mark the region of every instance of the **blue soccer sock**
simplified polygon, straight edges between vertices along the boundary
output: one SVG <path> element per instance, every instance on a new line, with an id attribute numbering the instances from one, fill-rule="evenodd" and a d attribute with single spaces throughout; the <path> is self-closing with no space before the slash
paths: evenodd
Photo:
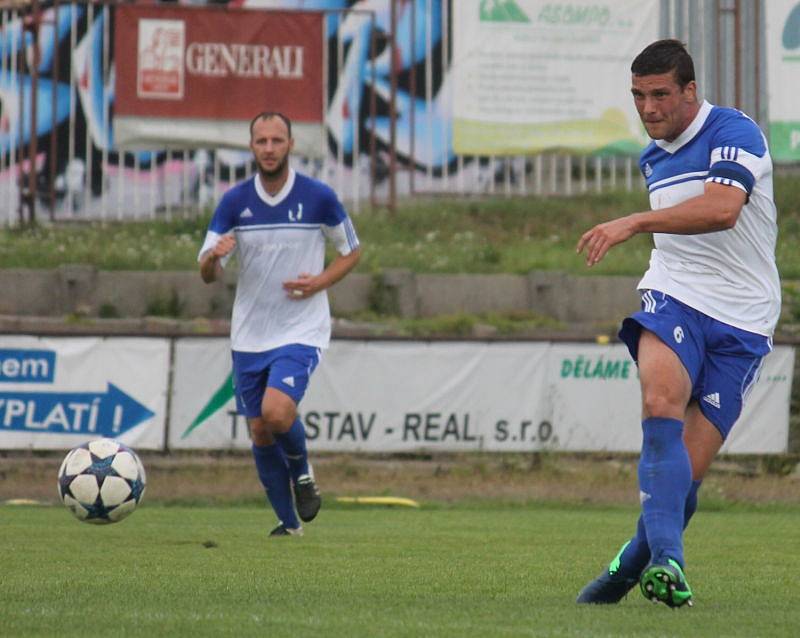
<path id="1" fill-rule="evenodd" d="M 636 533 L 620 553 L 618 557 L 618 565 L 615 571 L 616 574 L 625 578 L 633 578 L 638 579 L 641 573 L 650 561 L 651 554 L 645 530 L 643 517 L 641 514 L 638 520 Z M 685 530 L 697 508 L 698 499 L 697 494 L 702 481 L 693 481 L 684 503 L 684 510 L 683 529 Z"/>
<path id="2" fill-rule="evenodd" d="M 653 562 L 660 564 L 670 558 L 684 566 L 682 534 L 686 501 L 692 484 L 690 459 L 682 439 L 683 422 L 677 419 L 652 417 L 642 421 L 643 443 L 638 470 L 643 523 Z"/>
<path id="3" fill-rule="evenodd" d="M 288 461 L 289 469 L 292 481 L 296 483 L 298 478 L 305 474 L 309 474 L 308 457 L 306 441 L 306 433 L 302 422 L 298 416 L 287 432 L 274 435 L 283 450 Z"/>
<path id="4" fill-rule="evenodd" d="M 268 499 L 278 518 L 285 527 L 295 529 L 301 527 L 294 509 L 289 473 L 285 457 L 279 445 L 275 444 L 267 446 L 252 445 L 252 450 L 259 478 L 266 491 Z"/>

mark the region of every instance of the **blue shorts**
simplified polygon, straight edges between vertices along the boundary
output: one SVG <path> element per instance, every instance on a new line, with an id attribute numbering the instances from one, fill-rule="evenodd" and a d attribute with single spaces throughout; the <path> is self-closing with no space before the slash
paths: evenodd
<path id="1" fill-rule="evenodd" d="M 759 376 L 764 356 L 771 352 L 771 338 L 737 328 L 712 318 L 661 292 L 648 290 L 642 294 L 642 310 L 625 319 L 618 335 L 627 346 L 633 359 L 637 360 L 639 337 L 643 328 L 655 334 L 676 353 L 689 375 L 692 385 L 692 399 L 696 400 L 703 414 L 720 432 L 724 440 L 741 413 L 743 404 Z"/>
<path id="2" fill-rule="evenodd" d="M 293 344 L 262 352 L 247 352 L 233 351 L 233 376 L 237 410 L 241 414 L 248 418 L 260 417 L 262 400 L 267 387 L 278 389 L 292 398 L 295 404 L 299 404 L 306 391 L 310 378 L 320 359 L 320 350 L 314 347 L 298 344 Z"/>

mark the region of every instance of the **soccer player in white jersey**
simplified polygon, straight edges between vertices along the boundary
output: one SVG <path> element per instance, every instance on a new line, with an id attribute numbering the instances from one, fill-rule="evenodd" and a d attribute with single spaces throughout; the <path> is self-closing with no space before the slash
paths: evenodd
<path id="1" fill-rule="evenodd" d="M 663 39 L 646 47 L 632 63 L 632 94 L 638 113 L 652 141 L 641 155 L 640 166 L 648 188 L 652 211 L 633 213 L 593 227 L 581 236 L 576 250 L 585 252 L 588 266 L 598 263 L 612 247 L 639 233 L 654 233 L 654 244 L 649 267 L 638 287 L 642 293 L 642 309 L 625 320 L 619 333 L 638 365 L 642 397 L 642 450 L 639 465 L 641 512 L 636 532 L 601 575 L 585 587 L 578 596 L 578 603 L 618 603 L 637 582 L 645 597 L 675 607 L 691 603 L 692 593 L 684 574 L 683 530 L 696 509 L 699 485 L 737 418 L 758 375 L 780 312 L 780 284 L 774 256 L 777 231 L 772 179 L 772 163 L 765 139 L 756 123 L 739 111 L 698 100 L 692 59 L 680 41 Z"/>
<path id="2" fill-rule="evenodd" d="M 238 252 L 239 272 L 231 323 L 231 342 L 237 410 L 247 418 L 257 472 L 279 521 L 271 536 L 301 535 L 301 521 L 310 522 L 320 510 L 321 500 L 308 460 L 305 429 L 296 411 L 320 358 L 320 350 L 328 346 L 330 337 L 330 314 L 326 290 L 356 266 L 361 252 L 353 225 L 333 190 L 321 182 L 295 172 L 288 163 L 293 144 L 290 120 L 281 113 L 265 112 L 255 116 L 250 125 L 250 147 L 258 167 L 257 175 L 236 185 L 224 195 L 213 216 L 198 257 L 201 275 L 206 284 L 217 280 L 231 255 Z M 329 239 L 340 254 L 324 267 L 325 239 Z"/>

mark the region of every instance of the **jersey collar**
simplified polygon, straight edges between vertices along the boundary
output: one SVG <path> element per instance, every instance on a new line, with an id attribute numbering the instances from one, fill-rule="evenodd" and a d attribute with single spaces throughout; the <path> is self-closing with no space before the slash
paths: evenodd
<path id="1" fill-rule="evenodd" d="M 295 181 L 296 172 L 290 167 L 288 174 L 287 180 L 279 192 L 274 195 L 270 195 L 263 187 L 257 174 L 253 177 L 256 191 L 261 200 L 271 206 L 275 206 L 281 203 L 288 196 L 292 189 Z"/>
<path id="2" fill-rule="evenodd" d="M 684 132 L 671 142 L 663 140 L 653 140 L 656 145 L 667 152 L 673 154 L 693 139 L 705 123 L 713 107 L 708 101 L 704 100 L 697 114 L 691 123 Z"/>

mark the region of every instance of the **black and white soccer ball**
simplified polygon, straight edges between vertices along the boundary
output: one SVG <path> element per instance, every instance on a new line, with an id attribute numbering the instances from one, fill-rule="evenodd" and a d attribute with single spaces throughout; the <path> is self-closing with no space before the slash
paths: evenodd
<path id="1" fill-rule="evenodd" d="M 112 439 L 103 438 L 93 440 L 71 450 L 63 460 L 58 475 L 59 494 L 66 507 L 81 521 L 97 524 L 105 524 L 117 522 L 131 514 L 141 501 L 145 490 L 146 478 L 144 467 L 135 452 L 127 446 Z"/>

